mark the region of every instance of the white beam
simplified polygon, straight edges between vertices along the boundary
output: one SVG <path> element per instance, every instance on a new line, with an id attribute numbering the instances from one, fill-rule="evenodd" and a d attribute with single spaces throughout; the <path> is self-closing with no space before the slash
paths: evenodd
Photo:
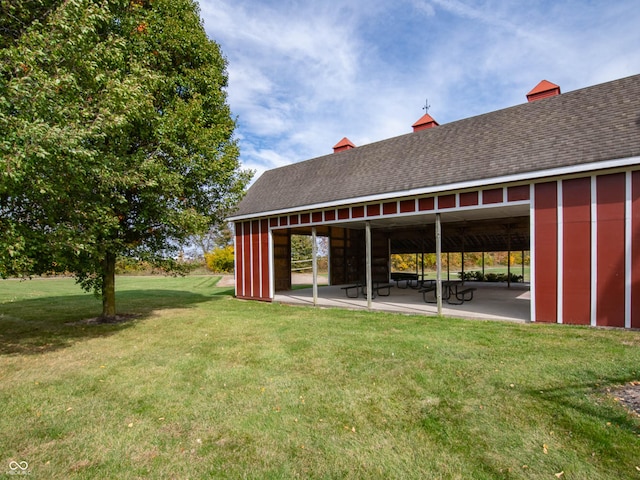
<path id="1" fill-rule="evenodd" d="M 367 306 L 368 310 L 372 308 L 372 258 L 371 235 L 371 228 L 370 221 L 366 221 L 366 232 L 365 236 L 366 246 L 366 286 Z"/>
<path id="2" fill-rule="evenodd" d="M 440 213 L 436 213 L 436 226 L 435 230 L 436 234 L 436 264 L 437 268 L 436 275 L 436 286 L 437 308 L 437 312 L 438 316 L 442 316 L 442 271 L 441 248 L 441 222 Z"/>
<path id="3" fill-rule="evenodd" d="M 316 227 L 312 227 L 312 265 L 313 287 L 313 305 L 317 307 L 318 301 L 318 280 L 317 257 L 317 245 L 316 241 L 317 233 Z"/>

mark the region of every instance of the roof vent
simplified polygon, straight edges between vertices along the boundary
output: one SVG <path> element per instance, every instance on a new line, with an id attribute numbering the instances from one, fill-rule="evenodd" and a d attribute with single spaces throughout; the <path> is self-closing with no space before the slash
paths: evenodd
<path id="1" fill-rule="evenodd" d="M 333 147 L 334 153 L 336 153 L 348 150 L 355 148 L 355 145 L 346 137 L 345 137 Z"/>
<path id="2" fill-rule="evenodd" d="M 553 96 L 560 95 L 560 87 L 546 80 L 542 80 L 539 84 L 526 95 L 529 102 Z"/>
<path id="3" fill-rule="evenodd" d="M 431 128 L 438 126 L 439 124 L 427 113 L 412 125 L 414 132 Z"/>

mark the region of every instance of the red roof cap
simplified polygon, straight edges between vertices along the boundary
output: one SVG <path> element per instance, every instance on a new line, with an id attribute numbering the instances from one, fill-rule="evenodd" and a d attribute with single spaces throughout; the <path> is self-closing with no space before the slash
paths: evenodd
<path id="1" fill-rule="evenodd" d="M 345 137 L 333 147 L 335 153 L 342 151 L 351 149 L 357 147 L 346 137 Z"/>
<path id="2" fill-rule="evenodd" d="M 428 113 L 424 115 L 417 121 L 412 125 L 414 132 L 417 131 L 429 128 L 432 128 L 439 125 Z"/>
<path id="3" fill-rule="evenodd" d="M 543 80 L 526 95 L 529 102 L 543 98 L 546 98 L 552 96 L 560 95 L 560 87 L 546 80 Z"/>

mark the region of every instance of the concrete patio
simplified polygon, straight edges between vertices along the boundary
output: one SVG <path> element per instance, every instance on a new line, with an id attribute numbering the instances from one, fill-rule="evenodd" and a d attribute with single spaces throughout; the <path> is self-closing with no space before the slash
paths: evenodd
<path id="1" fill-rule="evenodd" d="M 461 318 L 500 320 L 520 322 L 530 321 L 530 287 L 528 283 L 512 284 L 509 289 L 505 283 L 468 282 L 465 284 L 476 288 L 473 299 L 460 305 L 453 305 L 443 302 L 443 315 Z M 436 315 L 437 311 L 436 305 L 424 302 L 423 295 L 416 290 L 411 288 L 404 289 L 393 286 L 389 296 L 377 296 L 372 302 L 372 310 L 411 314 Z M 339 286 L 318 286 L 318 307 L 333 307 L 351 309 L 367 309 L 367 299 L 360 294 L 358 298 L 347 298 L 343 289 Z M 276 293 L 273 301 L 285 304 L 313 306 L 313 292 L 311 287 L 297 290 Z"/>

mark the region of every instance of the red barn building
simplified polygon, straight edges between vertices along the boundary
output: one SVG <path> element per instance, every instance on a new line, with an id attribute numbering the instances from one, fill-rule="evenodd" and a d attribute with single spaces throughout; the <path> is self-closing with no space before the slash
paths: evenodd
<path id="1" fill-rule="evenodd" d="M 527 95 L 528 103 L 442 125 L 426 114 L 415 124 L 413 133 L 357 147 L 345 137 L 332 154 L 267 171 L 253 184 L 231 219 L 235 224 L 236 294 L 239 298 L 272 301 L 275 291 L 291 289 L 290 234 L 312 232 L 329 237 L 330 283 L 335 285 L 353 282 L 366 275 L 371 280 L 387 280 L 391 253 L 527 250 L 531 252 L 531 321 L 640 328 L 640 74 L 630 77 L 562 94 L 558 86 L 544 80 Z M 436 238 L 436 227 L 441 230 L 441 242 Z"/>

